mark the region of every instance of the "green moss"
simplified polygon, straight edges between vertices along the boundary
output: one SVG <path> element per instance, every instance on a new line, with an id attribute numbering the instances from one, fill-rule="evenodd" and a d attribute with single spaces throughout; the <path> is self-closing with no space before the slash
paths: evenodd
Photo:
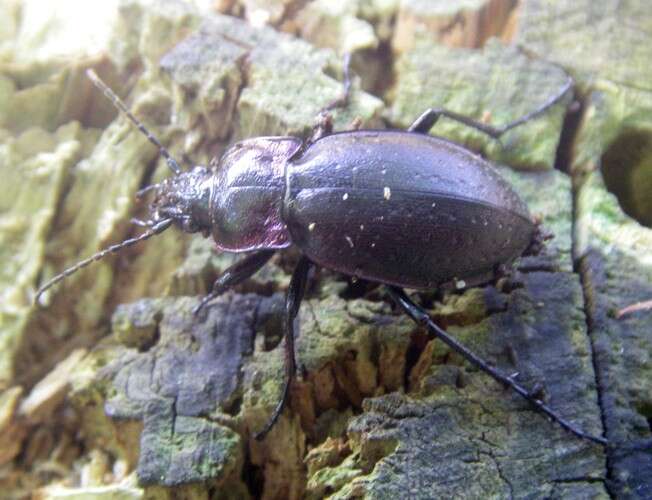
<path id="1" fill-rule="evenodd" d="M 348 456 L 340 465 L 333 467 L 326 467 L 319 470 L 308 479 L 306 490 L 306 498 L 313 499 L 323 498 L 330 495 L 337 494 L 337 492 L 363 473 L 356 463 L 356 457 Z"/>
<path id="2" fill-rule="evenodd" d="M 548 98 L 559 94 L 567 82 L 567 78 L 560 69 L 537 60 L 531 60 L 511 47 L 492 41 L 481 52 L 469 49 L 452 49 L 430 43 L 420 43 L 413 49 L 400 56 L 397 62 L 397 81 L 392 93 L 391 121 L 397 126 L 406 128 L 427 108 L 443 108 L 482 121 L 487 115 L 494 126 L 507 124 L 538 108 Z M 510 131 L 502 137 L 500 143 L 469 127 L 443 117 L 430 132 L 434 134 L 450 138 L 486 155 L 498 162 L 522 169 L 545 169 L 553 166 L 567 99 L 562 100 L 539 117 Z"/>

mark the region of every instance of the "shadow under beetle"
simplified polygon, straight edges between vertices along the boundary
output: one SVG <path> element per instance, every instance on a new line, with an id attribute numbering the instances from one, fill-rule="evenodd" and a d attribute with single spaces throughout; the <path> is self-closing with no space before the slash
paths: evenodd
<path id="1" fill-rule="evenodd" d="M 217 163 L 183 172 L 172 156 L 91 69 L 87 75 L 162 153 L 174 175 L 139 192 L 139 196 L 154 190 L 149 221 L 134 221 L 148 229 L 143 234 L 109 247 L 65 270 L 37 290 L 36 298 L 53 285 L 96 260 L 158 234 L 176 224 L 182 231 L 212 236 L 221 251 L 251 253 L 225 271 L 214 283 L 212 290 L 197 306 L 195 313 L 220 294 L 255 274 L 277 251 L 294 244 L 304 253 L 294 271 L 287 291 L 284 318 L 285 358 L 285 382 L 282 396 L 267 424 L 255 437 L 262 439 L 276 422 L 288 401 L 290 385 L 296 374 L 294 326 L 310 270 L 315 264 L 352 276 L 384 284 L 393 300 L 415 321 L 477 367 L 509 387 L 566 430 L 579 437 L 605 445 L 606 439 L 588 434 L 568 422 L 543 402 L 537 392 L 528 390 L 481 359 L 438 327 L 423 309 L 410 299 L 402 287 L 428 291 L 451 283 L 464 287 L 490 281 L 499 270 L 521 256 L 538 252 L 544 238 L 524 203 L 487 161 L 458 144 L 427 134 L 441 115 L 474 128 L 496 139 L 507 131 L 543 113 L 572 89 L 572 80 L 539 108 L 504 127 L 496 128 L 443 109 L 428 109 L 406 130 L 357 130 L 334 133 L 326 114 L 307 141 L 294 137 L 262 137 L 244 140 L 231 146 Z M 345 90 L 343 97 L 323 110 L 347 104 L 350 87 L 347 62 L 345 66 Z"/>

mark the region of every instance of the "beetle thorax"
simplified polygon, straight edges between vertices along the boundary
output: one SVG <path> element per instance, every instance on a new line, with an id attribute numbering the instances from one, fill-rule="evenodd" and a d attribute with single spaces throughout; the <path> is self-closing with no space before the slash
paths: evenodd
<path id="1" fill-rule="evenodd" d="M 151 214 L 154 221 L 171 218 L 184 232 L 192 233 L 201 231 L 208 235 L 210 231 L 210 195 L 212 187 L 213 177 L 210 171 L 206 167 L 196 166 L 189 172 L 185 172 L 173 177 L 166 179 L 157 186 L 155 198 L 151 207 Z"/>
<path id="2" fill-rule="evenodd" d="M 282 215 L 285 190 L 285 171 L 288 161 L 302 145 L 300 139 L 291 137 L 262 137 L 239 142 L 227 150 L 221 159 L 217 168 L 210 209 L 212 233 L 218 247 L 226 251 L 239 252 L 263 249 L 286 248 L 290 243 L 290 237 Z"/>

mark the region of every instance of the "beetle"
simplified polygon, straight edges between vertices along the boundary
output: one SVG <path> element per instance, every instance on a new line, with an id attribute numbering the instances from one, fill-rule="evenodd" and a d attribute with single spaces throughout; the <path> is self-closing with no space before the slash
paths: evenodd
<path id="1" fill-rule="evenodd" d="M 183 172 L 174 158 L 91 69 L 87 76 L 158 148 L 174 175 L 137 193 L 155 192 L 148 221 L 134 221 L 147 229 L 141 235 L 109 247 L 63 271 L 38 289 L 36 299 L 51 286 L 92 262 L 165 231 L 173 225 L 188 233 L 199 233 L 213 238 L 218 250 L 249 253 L 215 280 L 211 292 L 198 303 L 195 314 L 226 290 L 251 277 L 279 250 L 294 245 L 303 253 L 289 281 L 284 312 L 285 380 L 282 396 L 265 427 L 255 436 L 262 440 L 280 416 L 288 400 L 290 386 L 296 374 L 294 324 L 312 266 L 319 265 L 344 274 L 386 285 L 390 296 L 406 314 L 477 367 L 508 386 L 565 429 L 579 437 L 605 445 L 606 439 L 588 434 L 562 418 L 539 398 L 537 391 L 529 391 L 481 359 L 437 326 L 423 309 L 409 297 L 403 289 L 430 290 L 452 284 L 463 287 L 487 282 L 517 258 L 540 250 L 544 235 L 521 199 L 486 160 L 454 142 L 427 134 L 442 115 L 497 138 L 507 131 L 545 112 L 572 88 L 572 79 L 555 95 L 531 113 L 498 129 L 444 109 L 428 109 L 406 130 L 356 130 L 334 133 L 326 112 L 308 140 L 287 136 L 251 138 L 232 145 L 218 161 Z M 348 101 L 350 81 L 346 62 L 344 97 L 325 108 L 325 112 Z"/>

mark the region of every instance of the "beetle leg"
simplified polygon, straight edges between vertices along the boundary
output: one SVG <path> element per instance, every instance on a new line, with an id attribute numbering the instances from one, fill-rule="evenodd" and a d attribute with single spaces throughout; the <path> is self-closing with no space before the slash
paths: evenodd
<path id="1" fill-rule="evenodd" d="M 320 113 L 318 116 L 318 121 L 312 129 L 310 136 L 307 141 L 306 141 L 308 145 L 313 143 L 323 137 L 330 135 L 333 131 L 332 115 L 327 112 L 325 113 Z"/>
<path id="2" fill-rule="evenodd" d="M 350 53 L 344 53 L 343 62 L 343 91 L 341 95 L 326 106 L 320 109 L 320 115 L 337 108 L 344 108 L 349 104 L 351 92 L 351 86 L 350 63 L 351 58 Z"/>
<path id="3" fill-rule="evenodd" d="M 350 57 L 350 53 L 345 53 L 343 60 L 343 90 L 342 94 L 327 105 L 320 109 L 316 125 L 312 129 L 309 139 L 307 140 L 307 144 L 311 144 L 321 138 L 331 134 L 333 130 L 332 116 L 330 111 L 337 108 L 346 108 L 349 104 L 351 92 Z"/>
<path id="4" fill-rule="evenodd" d="M 552 106 L 562 99 L 573 86 L 574 82 L 570 76 L 567 81 L 563 86 L 558 93 L 554 95 L 537 108 L 514 121 L 499 127 L 495 127 L 473 119 L 467 116 L 463 115 L 441 108 L 431 108 L 422 113 L 412 125 L 408 128 L 408 132 L 424 133 L 428 133 L 440 117 L 443 116 L 484 133 L 494 139 L 498 139 L 504 133 L 528 121 L 537 117 L 545 112 Z"/>
<path id="5" fill-rule="evenodd" d="M 425 310 L 416 304 L 410 299 L 402 288 L 396 287 L 387 287 L 391 297 L 416 323 L 427 328 L 431 337 L 440 339 L 452 349 L 478 368 L 486 373 L 499 382 L 509 387 L 554 421 L 558 423 L 562 428 L 578 437 L 603 445 L 607 445 L 607 440 L 602 437 L 597 437 L 586 433 L 579 429 L 559 415 L 539 398 L 539 394 L 529 391 L 515 381 L 513 377 L 505 375 L 490 365 L 455 339 L 434 323 Z"/>
<path id="6" fill-rule="evenodd" d="M 348 129 L 354 131 L 360 130 L 362 128 L 363 122 L 362 124 L 362 119 L 358 116 L 356 116 L 351 122 L 349 125 Z"/>
<path id="7" fill-rule="evenodd" d="M 408 132 L 412 132 L 425 134 L 428 133 L 438 120 L 443 116 L 480 131 L 496 139 L 507 130 L 499 129 L 475 120 L 466 116 L 441 108 L 430 108 L 421 114 L 407 130 Z"/>
<path id="8" fill-rule="evenodd" d="M 206 304 L 220 295 L 230 288 L 249 278 L 268 262 L 275 252 L 274 250 L 263 250 L 254 253 L 237 262 L 231 266 L 218 277 L 213 284 L 211 292 L 205 296 L 193 310 L 193 314 L 197 314 Z"/>
<path id="9" fill-rule="evenodd" d="M 305 291 L 309 272 L 313 265 L 306 257 L 302 257 L 294 270 L 286 296 L 286 303 L 284 320 L 285 356 L 285 382 L 281 398 L 270 418 L 264 428 L 254 436 L 258 440 L 262 440 L 272 428 L 278 419 L 287 403 L 289 398 L 289 390 L 296 373 L 296 361 L 294 349 L 294 321 L 298 313 Z"/>

